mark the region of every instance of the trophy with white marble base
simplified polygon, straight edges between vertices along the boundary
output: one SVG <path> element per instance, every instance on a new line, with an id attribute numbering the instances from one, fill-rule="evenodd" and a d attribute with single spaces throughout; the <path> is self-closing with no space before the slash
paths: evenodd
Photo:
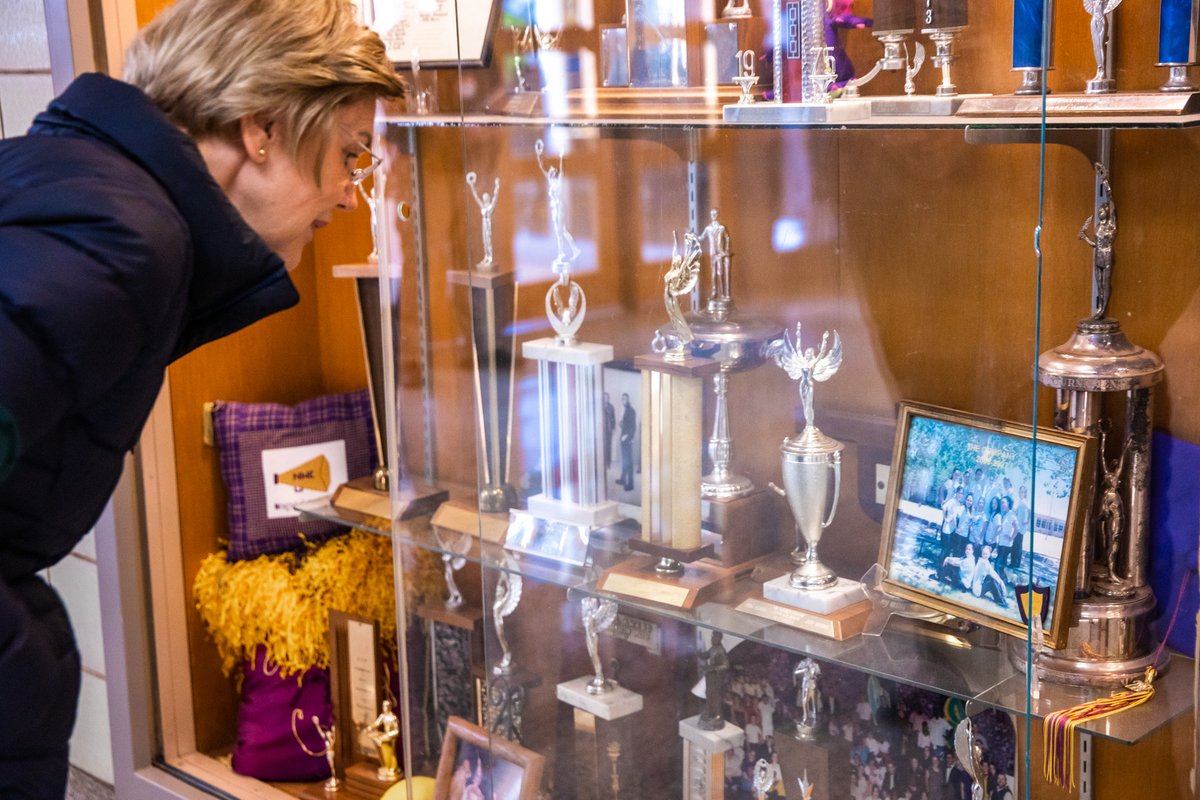
<path id="1" fill-rule="evenodd" d="M 763 583 L 763 596 L 766 601 L 794 610 L 781 616 L 793 620 L 798 613 L 816 618 L 809 624 L 826 623 L 836 639 L 859 633 L 870 610 L 870 604 L 859 582 L 840 578 L 819 560 L 818 549 L 824 530 L 834 518 L 840 493 L 842 444 L 821 432 L 814 423 L 813 394 L 815 383 L 830 379 L 842 365 L 842 343 L 836 331 L 823 333 L 820 349 L 802 347 L 801 326 L 797 323 L 794 341 L 787 336 L 771 345 L 770 351 L 779 366 L 799 383 L 805 426 L 798 436 L 785 438 L 780 448 L 784 488 L 776 490 L 787 498 L 803 544 L 791 553 L 795 568 L 791 573 Z M 753 604 L 743 609 L 762 616 L 769 608 Z"/>
<path id="2" fill-rule="evenodd" d="M 535 148 L 539 166 L 547 180 L 551 219 L 559 249 L 551 268 L 557 277 L 545 296 L 545 312 L 555 336 L 525 342 L 522 347 L 524 357 L 538 362 L 538 412 L 541 453 L 542 492 L 528 499 L 528 511 L 512 511 L 505 547 L 556 560 L 581 565 L 586 560 L 590 532 L 617 522 L 619 515 L 616 503 L 607 498 L 602 446 L 603 420 L 601 397 L 602 365 L 614 358 L 612 346 L 577 341 L 576 335 L 584 321 L 587 306 L 584 290 L 570 275 L 570 266 L 579 252 L 566 226 L 562 194 L 562 160 L 547 167 L 542 160 L 544 145 L 540 139 Z"/>
<path id="3" fill-rule="evenodd" d="M 642 399 L 644 406 L 641 453 L 643 466 L 641 535 L 628 541 L 630 548 L 648 555 L 613 566 L 601 579 L 601 589 L 680 607 L 692 607 L 702 595 L 730 576 L 726 570 L 696 562 L 714 553 L 714 544 L 701 541 L 701 458 L 703 381 L 720 371 L 719 361 L 693 355 L 689 348 L 695 338 L 680 307 L 680 298 L 689 295 L 699 280 L 701 249 L 698 237 L 690 232 L 684 234 L 684 250 L 681 255 L 676 239 L 671 266 L 664 276 L 664 304 L 675 329 L 671 337 L 656 336 L 655 353 L 638 356 L 634 364 L 642 373 Z"/>
<path id="4" fill-rule="evenodd" d="M 636 783 L 631 779 L 632 745 L 636 740 L 634 729 L 635 716 L 643 707 L 643 696 L 619 685 L 614 679 L 605 677 L 599 646 L 599 634 L 611 626 L 617 616 L 618 606 L 614 600 L 587 596 L 581 599 L 582 620 L 587 648 L 594 675 L 581 677 L 556 685 L 557 700 L 574 708 L 577 738 L 586 740 L 591 763 L 598 765 L 610 761 L 610 771 L 616 780 L 603 780 L 597 769 L 595 791 L 597 797 L 609 800 L 634 796 L 628 793 Z M 622 784 L 629 788 L 622 792 Z M 586 722 L 580 720 L 582 713 Z"/>
<path id="5" fill-rule="evenodd" d="M 1093 299 L 1091 316 L 1080 321 L 1066 343 L 1039 355 L 1038 381 L 1056 390 L 1055 428 L 1100 437 L 1096 501 L 1083 526 L 1088 535 L 1081 550 L 1067 644 L 1060 650 L 1043 649 L 1036 657 L 1040 678 L 1068 684 L 1121 684 L 1142 676 L 1154 660 L 1154 647 L 1149 624 L 1156 602 L 1148 582 L 1149 496 L 1153 408 L 1152 388 L 1163 380 L 1164 366 L 1157 355 L 1128 341 L 1117 320 L 1107 315 L 1117 229 L 1115 207 L 1106 169 L 1096 164 L 1097 205 L 1079 236 L 1093 248 Z M 1027 648 L 1023 640 L 1015 640 L 1009 655 L 1023 667 Z M 1124 432 L 1120 439 L 1109 432 L 1116 427 Z"/>

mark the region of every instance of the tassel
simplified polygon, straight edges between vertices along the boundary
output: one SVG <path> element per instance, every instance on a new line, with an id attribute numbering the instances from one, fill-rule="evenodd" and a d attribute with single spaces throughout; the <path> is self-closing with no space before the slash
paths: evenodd
<path id="1" fill-rule="evenodd" d="M 1100 719 L 1140 705 L 1149 701 L 1154 695 L 1153 682 L 1158 673 L 1152 665 L 1146 669 L 1145 678 L 1127 683 L 1125 691 L 1114 692 L 1110 697 L 1087 702 L 1049 714 L 1044 718 L 1044 754 L 1043 765 L 1045 778 L 1048 782 L 1071 791 L 1075 789 L 1076 756 L 1077 748 L 1077 728 L 1084 723 Z"/>

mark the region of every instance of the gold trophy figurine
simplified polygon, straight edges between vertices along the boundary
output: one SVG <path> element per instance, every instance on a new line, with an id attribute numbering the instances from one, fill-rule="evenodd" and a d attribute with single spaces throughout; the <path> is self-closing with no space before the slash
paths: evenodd
<path id="1" fill-rule="evenodd" d="M 370 738 L 377 750 L 380 763 L 376 775 L 380 781 L 394 782 L 401 778 L 396 747 L 399 735 L 399 720 L 392 710 L 391 701 L 384 699 L 382 706 L 382 711 L 367 729 Z"/>

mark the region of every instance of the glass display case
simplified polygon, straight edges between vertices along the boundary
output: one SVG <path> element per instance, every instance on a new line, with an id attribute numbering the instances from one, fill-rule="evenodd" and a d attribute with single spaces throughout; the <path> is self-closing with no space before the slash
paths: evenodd
<path id="1" fill-rule="evenodd" d="M 428 10 L 375 0 L 375 24 L 412 84 L 406 108 L 380 112 L 374 149 L 383 159 L 369 204 L 376 263 L 356 279 L 388 480 L 376 484 L 391 506 L 319 502 L 305 511 L 391 538 L 397 572 L 398 774 L 433 778 L 438 798 L 824 798 L 1049 797 L 1191 796 L 1193 768 L 1197 496 L 1194 344 L 1200 330 L 1194 194 L 1186 177 L 1200 162 L 1192 91 L 1158 92 L 1164 78 L 1186 83 L 1190 55 L 1157 56 L 1157 4 L 1060 4 L 1042 25 L 1043 4 L 924 3 L 731 2 L 442 4 Z M 395 777 L 363 778 L 323 796 L 379 797 Z M 335 772 L 371 761 L 370 748 L 340 757 Z M 412 780 L 399 795 L 423 797 Z"/>

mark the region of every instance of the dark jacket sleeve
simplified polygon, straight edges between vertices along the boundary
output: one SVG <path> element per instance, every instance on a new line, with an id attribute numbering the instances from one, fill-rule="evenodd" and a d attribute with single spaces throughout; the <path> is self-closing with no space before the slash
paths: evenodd
<path id="1" fill-rule="evenodd" d="M 0 485 L 6 479 L 16 461 L 16 455 L 19 448 L 18 437 L 15 422 L 5 407 L 0 406 Z"/>
<path id="2" fill-rule="evenodd" d="M 17 457 L 68 414 L 83 409 L 103 396 L 147 348 L 173 350 L 190 267 L 187 231 L 179 217 L 148 184 L 104 187 L 64 179 L 40 190 L 16 192 L 4 201 L 0 226 L 0 407 L 7 410 L 9 425 L 0 424 L 0 437 L 16 443 Z M 3 448 L 0 444 L 0 469 L 3 473 Z"/>

